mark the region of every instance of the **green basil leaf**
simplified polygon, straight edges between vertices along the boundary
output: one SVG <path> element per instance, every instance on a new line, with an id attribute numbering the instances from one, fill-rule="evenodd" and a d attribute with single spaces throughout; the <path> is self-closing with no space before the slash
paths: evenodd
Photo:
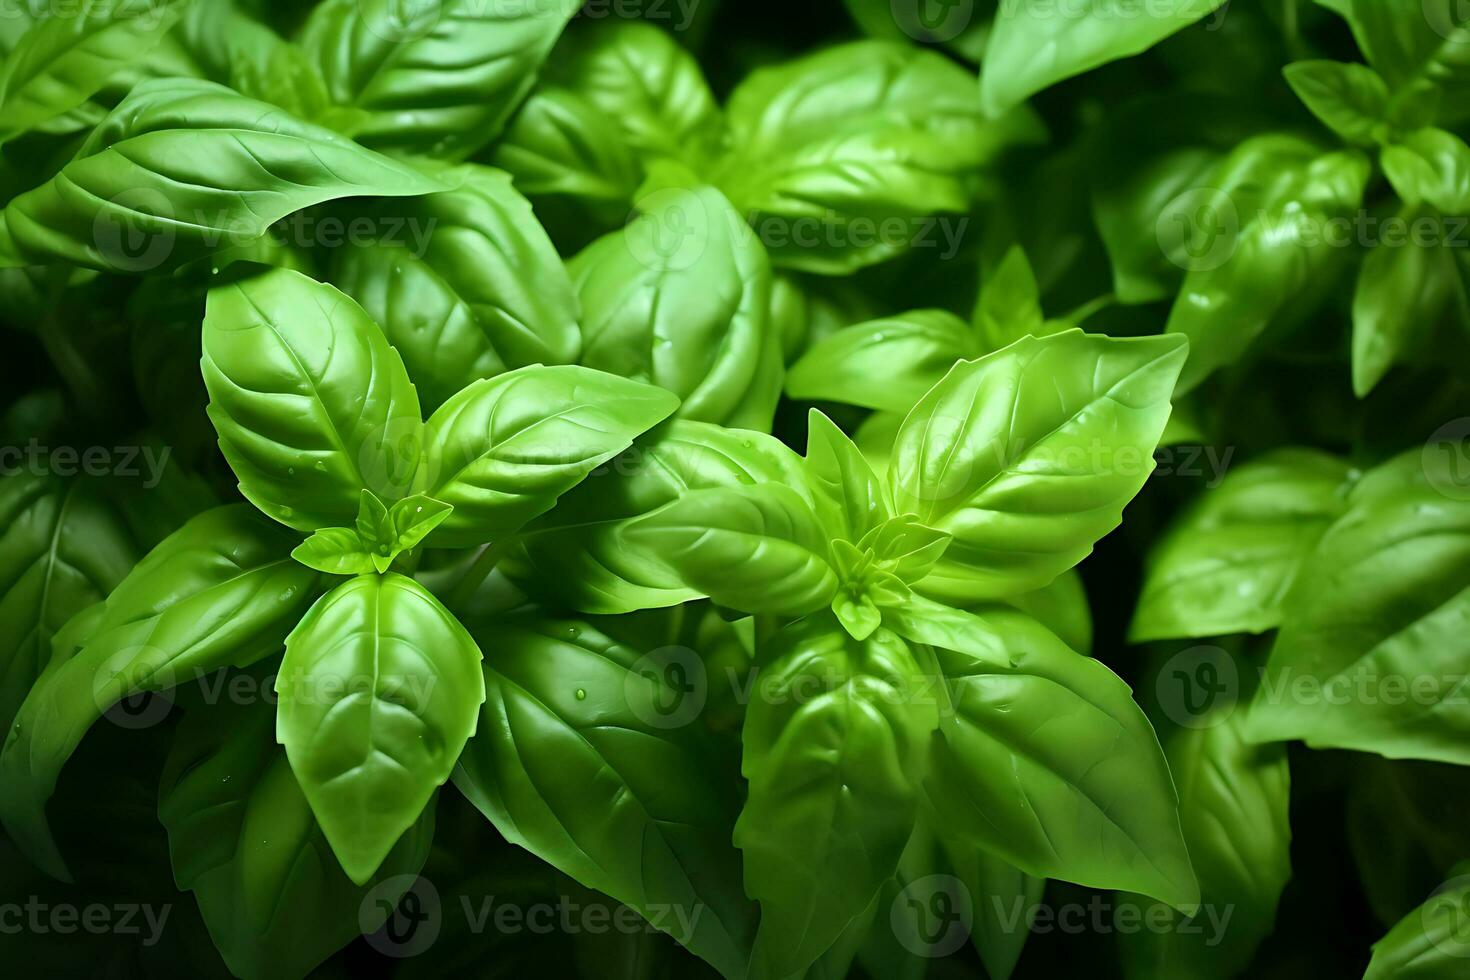
<path id="1" fill-rule="evenodd" d="M 814 615 L 779 633 L 764 660 L 760 681 L 764 694 L 750 703 L 743 731 L 742 771 L 751 786 L 733 838 L 744 854 L 745 890 L 762 905 L 752 968 L 772 976 L 801 975 L 867 908 L 896 867 L 913 828 L 925 751 L 935 723 L 936 704 L 908 647 L 899 637 L 884 629 L 864 641 L 853 640 L 828 617 Z"/>
<path id="2" fill-rule="evenodd" d="M 1445 869 L 1452 867 L 1467 852 L 1465 828 L 1440 816 L 1462 805 L 1470 790 L 1470 770 L 1437 764 L 1391 761 L 1374 755 L 1354 755 L 1354 769 L 1346 806 L 1347 841 L 1366 903 L 1380 923 L 1391 925 L 1421 902 L 1426 891 L 1442 880 Z"/>
<path id="3" fill-rule="evenodd" d="M 208 10 L 207 16 L 189 15 L 176 33 L 184 35 L 184 45 L 191 57 L 203 64 L 210 78 L 226 84 L 245 96 L 283 108 L 294 116 L 350 134 L 361 123 L 360 111 L 334 105 L 321 71 L 300 46 L 287 40 L 225 0 L 224 4 L 203 2 L 196 7 Z"/>
<path id="4" fill-rule="evenodd" d="M 1351 470 L 1344 460 L 1313 450 L 1283 448 L 1229 472 L 1218 487 L 1204 490 L 1195 504 L 1181 516 L 1149 553 L 1144 582 L 1129 634 L 1130 642 L 1142 642 L 1167 638 L 1219 636 L 1239 632 L 1257 633 L 1280 626 L 1282 600 L 1298 576 L 1298 571 L 1330 524 L 1344 511 Z"/>
<path id="5" fill-rule="evenodd" d="M 1191 921 L 1174 912 L 1170 929 L 1134 932 L 1122 938 L 1123 963 L 1129 977 L 1184 976 L 1225 980 L 1248 970 L 1257 947 L 1273 931 L 1278 900 L 1291 874 L 1289 820 L 1290 775 L 1283 746 L 1254 746 L 1243 738 L 1240 711 L 1201 719 L 1193 726 L 1172 731 L 1164 738 L 1165 753 L 1179 788 L 1181 818 L 1189 855 L 1199 879 L 1202 905 Z"/>
<path id="6" fill-rule="evenodd" d="M 496 652 L 483 666 L 488 693 L 477 734 L 467 747 L 454 782 L 507 838 L 580 881 L 632 907 L 732 980 L 746 976 L 755 912 L 743 893 L 737 856 L 730 842 L 738 801 L 731 785 L 719 777 L 716 745 L 696 722 L 705 692 L 702 660 L 682 646 L 644 655 L 581 623 L 546 619 L 496 623 L 484 639 Z"/>
<path id="7" fill-rule="evenodd" d="M 1044 895 L 1045 880 L 1028 874 L 976 845 L 941 833 L 939 839 L 950 871 L 969 892 L 975 917 L 971 935 L 972 943 L 988 973 L 995 980 L 1010 980 L 1031 931 L 1020 927 L 1030 910 L 1040 904 Z"/>
<path id="8" fill-rule="evenodd" d="M 973 6 L 959 3 L 946 7 L 931 7 L 920 4 L 896 3 L 891 0 L 844 0 L 844 4 L 854 20 L 868 36 L 879 39 L 904 41 L 910 39 L 927 44 L 943 44 L 947 50 L 974 64 L 980 60 L 991 25 L 991 18 L 987 15 L 978 15 Z"/>
<path id="9" fill-rule="evenodd" d="M 1291 138 L 1266 136 L 1250 141 L 1221 163 L 1213 178 L 1218 186 L 1206 192 L 1187 231 L 1196 240 L 1189 269 L 1169 317 L 1167 331 L 1188 336 L 1192 350 L 1180 380 L 1180 391 L 1192 389 L 1218 368 L 1236 361 L 1287 305 L 1313 282 L 1330 282 L 1333 263 L 1345 253 L 1332 222 L 1359 209 L 1371 169 L 1367 159 L 1355 151 L 1318 155 L 1314 147 Z"/>
<path id="10" fill-rule="evenodd" d="M 348 877 L 359 886 L 373 877 L 401 837 L 420 819 L 438 787 L 448 779 L 466 741 L 474 732 L 485 693 L 478 646 L 456 619 L 422 585 L 399 574 L 360 576 L 338 586 L 313 605 L 288 638 L 275 689 L 278 693 L 277 736 L 316 819 Z"/>
<path id="11" fill-rule="evenodd" d="M 142 280 L 127 302 L 126 315 L 131 324 L 131 365 L 134 384 L 150 423 L 180 455 L 192 461 L 214 455 L 217 436 L 205 412 L 208 399 L 200 368 L 201 344 L 201 321 L 208 289 L 204 282 L 183 290 L 171 277 L 153 277 Z"/>
<path id="12" fill-rule="evenodd" d="M 783 485 L 759 484 L 741 488 L 696 490 L 627 526 L 623 532 L 632 542 L 659 556 L 684 584 L 722 605 L 746 612 L 799 615 L 821 609 L 831 601 L 839 584 L 828 554 L 827 537 L 809 502 L 793 489 Z"/>
<path id="13" fill-rule="evenodd" d="M 356 575 L 375 571 L 374 556 L 356 530 L 349 528 L 319 528 L 291 552 L 291 557 L 307 567 L 327 574 L 344 575 Z"/>
<path id="14" fill-rule="evenodd" d="M 768 432 L 781 389 L 782 358 L 780 341 L 770 321 L 771 270 L 764 248 L 717 189 L 702 187 L 693 189 L 671 188 L 650 192 L 639 202 L 640 216 L 622 230 L 601 238 L 571 260 L 568 266 L 584 314 L 581 364 L 664 387 L 682 399 L 678 417 Z"/>
<path id="15" fill-rule="evenodd" d="M 1463 14 L 1451 0 L 1424 0 L 1420 3 L 1407 5 L 1388 0 L 1334 0 L 1329 6 L 1348 21 L 1356 41 L 1370 63 L 1396 91 L 1404 91 L 1423 86 L 1445 89 L 1447 104 L 1462 100 L 1470 80 L 1470 58 L 1466 49 L 1470 42 L 1470 32 L 1463 23 Z"/>
<path id="16" fill-rule="evenodd" d="M 552 511 L 528 525 L 518 536 L 519 548 L 506 557 L 503 567 L 521 587 L 558 605 L 590 613 L 613 614 L 673 605 L 702 597 L 660 559 L 657 551 L 632 540 L 622 532 L 632 521 L 673 502 L 687 491 L 768 483 L 799 487 L 805 482 L 801 459 L 781 442 L 766 434 L 677 419 L 654 430 L 564 496 Z"/>
<path id="17" fill-rule="evenodd" d="M 429 411 L 473 381 L 537 363 L 565 364 L 576 360 L 579 343 L 576 298 L 555 250 L 525 199 L 512 187 L 508 175 L 469 164 L 443 175 L 459 182 L 457 189 L 407 201 L 379 202 L 353 220 L 377 220 L 383 239 L 339 250 L 332 281 L 362 304 L 402 355 Z"/>
<path id="18" fill-rule="evenodd" d="M 1363 980 L 1447 980 L 1462 973 L 1467 950 L 1463 935 L 1457 926 L 1458 918 L 1470 896 L 1470 868 L 1460 865 L 1453 869 L 1454 876 L 1437 889 L 1423 904 L 1405 916 L 1386 935 L 1373 945 L 1372 955 Z"/>
<path id="19" fill-rule="evenodd" d="M 415 547 L 452 513 L 452 506 L 422 494 L 415 494 L 393 504 L 387 516 L 387 543 L 392 554 L 408 551 Z"/>
<path id="20" fill-rule="evenodd" d="M 1358 275 L 1352 303 L 1352 368 L 1354 393 L 1365 398 L 1394 364 L 1428 344 L 1430 332 L 1448 310 L 1465 302 L 1465 292 L 1456 259 L 1447 243 L 1436 241 L 1425 244 L 1413 239 L 1390 242 L 1381 240 L 1368 253 Z M 1411 231 L 1425 222 L 1438 230 L 1449 226 L 1445 220 L 1426 207 L 1405 206 L 1396 217 Z"/>
<path id="21" fill-rule="evenodd" d="M 933 747 L 926 790 L 948 829 L 1033 875 L 1144 893 L 1179 908 L 1195 905 L 1200 895 L 1180 827 L 1177 795 L 1155 733 L 1123 682 L 1102 664 L 1068 650 L 1054 635 L 1023 614 L 992 609 L 984 619 L 929 602 L 885 610 L 885 623 L 905 638 L 934 646 L 954 711 L 940 713 L 940 735 Z"/>
<path id="22" fill-rule="evenodd" d="M 722 128 L 721 113 L 694 57 L 667 32 L 645 21 L 619 20 L 606 24 L 575 24 L 567 32 L 548 61 L 544 72 L 547 82 L 579 94 L 616 125 L 623 142 L 639 160 L 668 157 L 702 169 L 717 148 Z"/>
<path id="23" fill-rule="evenodd" d="M 118 701 L 136 693 L 167 690 L 199 673 L 230 666 L 246 666 L 276 651 L 296 619 L 316 595 L 317 575 L 288 557 L 295 536 L 242 503 L 216 508 L 195 517 L 151 551 L 86 619 L 81 635 L 56 638 L 56 653 L 18 711 L 0 759 L 0 818 L 13 839 L 49 873 L 66 879 L 67 869 L 47 827 L 45 808 L 60 771 L 91 725 Z"/>
<path id="24" fill-rule="evenodd" d="M 918 585 L 925 592 L 958 600 L 990 599 L 1040 588 L 1087 556 L 1095 542 L 1119 523 L 1123 509 L 1153 469 L 1152 455 L 1169 413 L 1169 398 L 1187 349 L 1177 338 L 1115 339 L 1072 330 L 1043 338 L 1027 337 L 980 360 L 960 362 L 908 415 L 895 441 L 889 479 L 898 512 L 914 513 L 921 522 L 955 537 L 935 571 Z"/>
<path id="25" fill-rule="evenodd" d="M 811 409 L 808 416 L 808 438 L 806 458 L 806 475 L 813 490 L 817 514 L 832 537 L 856 543 L 890 519 L 893 513 L 887 490 L 852 441 L 826 416 L 816 409 Z M 881 553 L 879 557 L 897 557 Z"/>
<path id="26" fill-rule="evenodd" d="M 1044 318 L 1040 302 L 1039 288 L 1033 271 L 1023 249 L 1017 245 L 1010 248 L 995 271 L 983 281 L 974 316 L 976 328 L 986 351 L 998 350 L 1025 336 L 1042 334 L 1044 327 Z"/>
<path id="27" fill-rule="evenodd" d="M 999 602 L 1004 606 L 1019 611 L 1036 620 L 1060 638 L 1071 650 L 1088 655 L 1092 649 L 1093 626 L 1090 607 L 1080 574 L 1074 568 L 1040 589 L 1007 597 Z M 984 617 L 989 604 L 983 604 L 969 610 Z"/>
<path id="28" fill-rule="evenodd" d="M 773 277 L 772 312 L 773 329 L 782 339 L 782 346 L 786 361 L 789 365 L 811 346 L 847 326 L 872 319 L 877 315 L 877 307 L 873 299 L 850 280 L 820 277 L 779 270 Z"/>
<path id="29" fill-rule="evenodd" d="M 227 701 L 187 715 L 179 726 L 161 778 L 158 814 L 168 831 L 170 855 L 177 885 L 194 893 L 209 934 L 231 972 L 240 977 L 302 976 L 387 916 L 426 861 L 434 831 L 433 808 L 400 840 L 372 884 L 355 886 L 341 870 L 274 735 L 275 712 L 268 702 L 239 705 Z"/>
<path id="30" fill-rule="evenodd" d="M 1368 146 L 1380 141 L 1386 134 L 1385 120 L 1388 114 L 1390 94 L 1382 78 L 1371 69 L 1359 64 L 1321 60 L 1296 62 L 1287 66 L 1282 73 L 1299 98 L 1324 125 L 1348 142 Z"/>
<path id="31" fill-rule="evenodd" d="M 1421 758 L 1464 765 L 1470 716 L 1459 708 L 1468 638 L 1462 623 L 1470 612 L 1470 501 L 1465 496 L 1457 445 L 1431 444 L 1423 450 L 1405 454 L 1367 474 L 1350 492 L 1347 512 L 1328 529 L 1284 600 L 1282 626 L 1250 712 L 1248 734 L 1257 741 L 1304 739 L 1309 745 L 1375 752 L 1390 758 Z"/>
<path id="32" fill-rule="evenodd" d="M 1227 0 L 1172 0 L 1121 11 L 1106 0 L 1085 0 L 1081 4 L 1059 7 L 1048 0 L 1021 0 L 1001 4 L 984 52 L 980 99 L 987 112 L 996 116 L 1058 82 L 1104 64 L 1141 53 L 1221 7 Z"/>
<path id="33" fill-rule="evenodd" d="M 437 182 L 404 165 L 370 151 L 334 133 L 214 84 L 183 77 L 142 82 L 98 127 L 57 176 L 11 200 L 0 214 L 0 264 L 21 265 L 61 261 L 95 269 L 137 273 L 180 263 L 217 249 L 256 240 L 276 221 L 300 209 L 337 198 L 360 195 L 409 196 L 442 189 Z"/>
<path id="34" fill-rule="evenodd" d="M 480 544 L 514 530 L 553 507 L 557 499 L 675 410 L 679 399 L 661 389 L 579 366 L 539 366 L 520 369 L 469 385 L 439 408 L 426 424 L 423 456 L 414 479 L 414 489 L 454 507 L 452 514 L 427 539 L 431 547 L 465 547 Z"/>
<path id="35" fill-rule="evenodd" d="M 387 505 L 369 490 L 364 489 L 359 495 L 359 507 L 355 524 L 355 533 L 364 545 L 368 546 L 385 541 L 389 535 L 385 534 L 389 512 Z"/>
<path id="36" fill-rule="evenodd" d="M 210 289 L 203 328 L 203 376 L 210 395 L 209 416 L 219 434 L 220 448 L 239 480 L 241 493 L 269 516 L 301 531 L 348 524 L 356 515 L 364 488 L 390 500 L 405 495 L 416 459 L 421 423 L 416 392 L 398 355 L 379 328 L 356 303 L 331 286 L 288 269 L 274 269 Z"/>
<path id="37" fill-rule="evenodd" d="M 1225 154 L 1270 124 L 1239 99 L 1193 92 L 1166 92 L 1138 97 L 1111 111 L 1097 127 L 1093 150 L 1088 159 L 1092 215 L 1112 268 L 1113 291 L 1122 304 L 1148 303 L 1175 296 L 1185 271 L 1210 254 L 1214 233 L 1223 238 L 1231 229 L 1222 226 L 1229 210 L 1218 206 L 1216 171 Z"/>
<path id="38" fill-rule="evenodd" d="M 315 7 L 302 33 L 302 44 L 323 72 L 335 102 L 364 110 L 369 114 L 356 137 L 366 145 L 386 151 L 461 160 L 493 139 L 533 84 L 539 68 L 578 4 L 572 0 L 549 0 L 534 3 L 486 4 L 477 0 L 449 0 L 405 8 L 395 0 L 327 0 Z"/>
<path id="39" fill-rule="evenodd" d="M 174 25 L 187 1 L 158 3 L 123 0 L 85 0 L 74 10 L 35 22 L 10 51 L 0 75 L 0 139 L 17 136 L 53 118 L 79 108 L 119 70 L 142 59 Z"/>
<path id="40" fill-rule="evenodd" d="M 953 536 L 920 523 L 911 515 L 900 515 L 874 527 L 858 541 L 858 547 L 871 549 L 878 561 L 892 564 L 893 571 L 905 584 L 919 581 L 930 572 L 950 543 Z"/>
<path id="41" fill-rule="evenodd" d="M 890 466 L 893 446 L 907 412 L 876 411 L 865 420 L 854 435 L 854 442 L 879 476 L 891 484 Z"/>
<path id="42" fill-rule="evenodd" d="M 1383 149 L 1382 164 L 1386 175 L 1398 195 L 1410 206 L 1426 202 L 1445 214 L 1462 215 L 1470 210 L 1470 147 L 1460 137 L 1440 129 L 1423 129 L 1401 138 Z"/>
<path id="43" fill-rule="evenodd" d="M 967 178 L 1008 144 L 1035 140 L 1042 132 L 1034 117 L 1024 112 L 987 124 L 974 98 L 974 76 L 939 54 L 896 42 L 863 41 L 836 46 L 782 65 L 753 71 L 731 94 L 726 111 L 733 152 L 720 167 L 716 182 L 766 243 L 775 266 L 831 275 L 845 274 L 899 255 L 935 224 L 925 216 L 968 210 Z M 882 230 L 897 225 L 899 235 Z"/>
<path id="44" fill-rule="evenodd" d="M 619 123 L 585 95 L 552 85 L 539 85 L 511 120 L 490 159 L 493 164 L 511 174 L 517 188 L 536 203 L 537 211 L 550 227 L 558 224 L 546 217 L 548 211 L 568 212 L 565 222 L 581 231 L 589 225 L 595 234 L 605 232 L 625 222 L 642 179 L 642 170 L 631 149 L 625 144 Z"/>
<path id="45" fill-rule="evenodd" d="M 845 579 L 843 585 L 835 595 L 830 607 L 838 622 L 853 639 L 861 641 L 867 640 L 882 624 L 882 614 L 877 602 L 866 588 L 861 585 L 855 588 L 849 588 Z"/>
<path id="46" fill-rule="evenodd" d="M 856 957 L 866 975 L 905 980 L 922 980 L 928 970 L 924 953 L 934 951 L 924 937 L 938 931 L 940 944 L 950 941 L 951 928 L 934 929 L 929 909 L 948 900 L 950 909 L 956 908 L 957 881 L 929 878 L 940 864 L 933 835 L 921 809 L 893 876 L 886 882 L 866 912 L 854 920 L 849 930 L 862 926 L 862 944 Z M 829 960 L 834 951 L 830 949 L 817 964 L 818 969 Z M 951 918 L 955 932 L 964 927 L 962 912 L 957 923 Z M 927 886 L 941 884 L 932 893 Z"/>
<path id="47" fill-rule="evenodd" d="M 213 503 L 208 492 L 192 485 L 176 466 L 168 467 L 169 449 L 145 445 L 120 450 L 137 453 L 144 461 L 128 463 L 116 456 L 117 469 L 137 468 L 137 479 L 118 472 L 107 477 L 38 475 L 20 469 L 0 480 L 0 637 L 0 729 L 8 732 L 17 710 L 52 656 L 52 640 L 74 616 L 106 598 L 143 555 L 186 518 Z M 59 469 L 54 454 L 34 462 Z"/>
<path id="48" fill-rule="evenodd" d="M 811 401 L 836 401 L 884 411 L 905 413 L 954 366 L 956 361 L 980 355 L 983 351 L 970 327 L 959 318 L 943 310 L 917 310 L 842 328 L 813 343 L 791 368 L 786 379 L 786 394 L 792 398 Z"/>

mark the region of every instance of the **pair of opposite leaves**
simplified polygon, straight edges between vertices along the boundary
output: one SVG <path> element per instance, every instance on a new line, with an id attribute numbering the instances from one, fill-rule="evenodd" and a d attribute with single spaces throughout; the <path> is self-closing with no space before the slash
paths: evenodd
<path id="1" fill-rule="evenodd" d="M 404 366 L 375 323 L 336 289 L 280 268 L 215 288 L 204 327 L 204 375 L 211 394 L 210 415 L 244 496 L 270 517 L 312 537 L 305 542 L 236 504 L 208 511 L 162 542 L 100 605 L 77 619 L 22 707 L 0 763 L 5 824 L 50 871 L 66 873 L 46 826 L 43 808 L 62 765 L 101 711 L 129 693 L 170 688 L 198 673 L 253 663 L 287 644 L 279 681 L 279 736 L 321 825 L 351 878 L 366 881 L 451 770 L 474 727 L 484 692 L 479 649 L 455 618 L 413 578 L 378 571 L 406 547 L 475 547 L 516 529 L 678 407 L 678 398 L 660 389 L 577 366 L 527 367 L 470 385 L 424 422 Z M 322 590 L 317 574 L 286 556 L 294 544 L 299 555 L 335 572 L 360 573 L 305 610 Z"/>

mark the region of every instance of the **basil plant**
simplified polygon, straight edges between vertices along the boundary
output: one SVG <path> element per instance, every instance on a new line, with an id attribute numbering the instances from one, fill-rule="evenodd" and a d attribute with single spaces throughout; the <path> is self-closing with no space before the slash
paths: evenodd
<path id="1" fill-rule="evenodd" d="M 0 831 L 0 951 L 47 974 L 269 978 L 356 974 L 799 980 L 1047 977 L 1079 963 L 1124 980 L 1294 975 L 1441 977 L 1465 972 L 1470 721 L 1462 700 L 1470 597 L 1469 362 L 1470 23 L 1452 0 L 1058 2 L 531 0 L 78 0 L 0 9 Z"/>

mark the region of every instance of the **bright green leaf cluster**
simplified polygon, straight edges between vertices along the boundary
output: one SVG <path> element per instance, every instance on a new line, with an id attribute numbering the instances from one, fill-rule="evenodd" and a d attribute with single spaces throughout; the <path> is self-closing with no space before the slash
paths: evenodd
<path id="1" fill-rule="evenodd" d="M 1456 0 L 1153 0 L 845 0 L 840 4 L 536 0 L 84 0 L 14 5 L 0 23 L 0 548 L 0 934 L 36 971 L 300 977 L 382 967 L 410 975 L 1010 978 L 1086 957 L 1091 973 L 1128 980 L 1294 975 L 1457 976 L 1463 972 L 1470 649 L 1470 21 Z M 142 948 L 123 930 L 10 928 L 15 897 L 30 910 L 169 909 Z"/>

